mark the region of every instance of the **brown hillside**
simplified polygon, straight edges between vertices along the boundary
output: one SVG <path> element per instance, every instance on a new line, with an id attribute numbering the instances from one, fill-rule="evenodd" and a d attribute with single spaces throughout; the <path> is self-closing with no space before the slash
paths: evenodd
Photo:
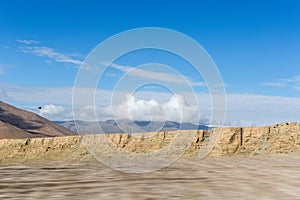
<path id="1" fill-rule="evenodd" d="M 48 120 L 38 115 L 31 112 L 20 109 L 0 101 L 0 121 L 2 122 L 0 125 L 0 138 L 24 138 L 27 133 L 27 137 L 33 138 L 34 137 L 53 137 L 62 136 L 75 135 L 75 133 Z"/>
<path id="2" fill-rule="evenodd" d="M 22 139 L 24 138 L 28 138 L 30 137 L 29 133 L 18 128 L 7 123 L 0 121 L 0 139 L 13 139 L 18 138 Z"/>

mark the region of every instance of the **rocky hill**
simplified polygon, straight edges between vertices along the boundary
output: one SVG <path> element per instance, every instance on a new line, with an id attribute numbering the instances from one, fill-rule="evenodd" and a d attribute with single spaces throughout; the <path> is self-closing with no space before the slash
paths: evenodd
<path id="1" fill-rule="evenodd" d="M 48 120 L 31 112 L 26 111 L 15 107 L 0 101 L 0 139 L 7 138 L 17 139 L 24 138 L 47 137 L 53 137 L 64 136 L 75 135 L 75 133 Z"/>

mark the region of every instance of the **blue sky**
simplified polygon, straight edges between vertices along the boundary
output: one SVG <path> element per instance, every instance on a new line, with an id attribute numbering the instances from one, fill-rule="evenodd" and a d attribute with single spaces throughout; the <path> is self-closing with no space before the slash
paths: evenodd
<path id="1" fill-rule="evenodd" d="M 38 112 L 34 107 L 39 104 L 50 105 L 58 110 L 40 113 L 52 119 L 64 118 L 58 111 L 65 111 L 71 103 L 71 92 L 67 89 L 72 87 L 80 64 L 93 48 L 100 42 L 120 32 L 130 29 L 142 27 L 162 27 L 172 29 L 183 33 L 194 39 L 202 45 L 210 55 L 218 67 L 224 81 L 228 98 L 228 124 L 259 124 L 275 123 L 283 121 L 299 121 L 300 77 L 300 5 L 300 1 L 214 1 L 160 1 L 156 0 L 146 1 L 39 1 L 12 1 L 0 1 L 0 87 L 2 99 L 14 105 Z M 117 65 L 134 67 L 140 64 L 155 61 L 168 64 L 181 73 L 191 78 L 196 82 L 202 82 L 201 77 L 196 76 L 184 61 L 165 53 L 152 51 L 144 51 L 123 57 L 117 61 Z M 111 92 L 113 83 L 117 80 L 117 75 L 122 75 L 122 71 L 112 68 L 102 88 Z M 200 93 L 206 91 L 205 87 L 197 86 L 195 90 Z M 274 108 L 279 110 L 274 114 Z M 158 88 L 152 92 L 159 92 Z"/>

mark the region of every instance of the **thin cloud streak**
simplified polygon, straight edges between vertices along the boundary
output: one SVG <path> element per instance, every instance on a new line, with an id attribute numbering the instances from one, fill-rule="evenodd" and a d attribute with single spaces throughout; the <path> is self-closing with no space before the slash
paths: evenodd
<path id="1" fill-rule="evenodd" d="M 298 91 L 300 91 L 300 75 L 294 77 L 293 78 L 287 79 L 280 79 L 280 80 L 276 82 L 272 82 L 262 83 L 262 85 L 273 87 L 281 88 L 290 87 Z"/>
<path id="2" fill-rule="evenodd" d="M 176 84 L 186 84 L 187 82 L 193 86 L 201 86 L 199 87 L 205 86 L 205 82 L 197 82 L 193 81 L 191 77 L 184 76 L 170 73 L 161 72 L 145 70 L 146 69 L 141 69 L 130 66 L 119 65 L 119 64 L 107 62 L 104 62 L 100 64 L 102 64 L 106 65 L 125 73 L 128 73 L 128 75 L 133 76 L 139 78 L 154 80 L 162 82 L 168 82 Z"/>
<path id="3" fill-rule="evenodd" d="M 287 84 L 282 82 L 265 82 L 267 83 L 262 83 L 262 85 L 267 86 L 275 87 L 280 88 L 286 87 Z"/>
<path id="4" fill-rule="evenodd" d="M 17 42 L 19 42 L 19 43 L 28 45 L 33 44 L 39 44 L 40 42 L 41 41 L 33 40 L 24 40 L 18 39 Z"/>
<path id="5" fill-rule="evenodd" d="M 14 67 L 14 65 L 6 64 L 0 64 L 0 74 L 4 74 L 5 73 L 5 69 L 8 68 Z"/>
<path id="6" fill-rule="evenodd" d="M 57 62 L 64 63 L 69 63 L 77 65 L 81 65 L 83 63 L 81 60 L 75 59 L 65 54 L 58 52 L 55 50 L 51 48 L 47 47 L 34 46 L 32 47 L 19 47 L 19 50 L 24 53 L 28 54 L 32 54 L 36 56 L 44 57 L 52 59 Z"/>

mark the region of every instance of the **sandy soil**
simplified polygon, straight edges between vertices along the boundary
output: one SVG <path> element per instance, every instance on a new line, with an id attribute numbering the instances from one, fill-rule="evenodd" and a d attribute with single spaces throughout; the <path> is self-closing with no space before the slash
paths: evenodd
<path id="1" fill-rule="evenodd" d="M 300 199 L 300 154 L 291 154 L 287 155 L 274 155 L 270 157 L 263 156 L 243 157 L 239 156 L 227 157 L 209 158 L 202 160 L 193 158 L 187 159 L 182 159 L 168 167 L 155 172 L 140 174 L 128 174 L 111 169 L 97 162 L 66 163 L 60 162 L 20 164 L 1 164 L 0 169 L 0 199 L 292 199 L 296 200 Z"/>

